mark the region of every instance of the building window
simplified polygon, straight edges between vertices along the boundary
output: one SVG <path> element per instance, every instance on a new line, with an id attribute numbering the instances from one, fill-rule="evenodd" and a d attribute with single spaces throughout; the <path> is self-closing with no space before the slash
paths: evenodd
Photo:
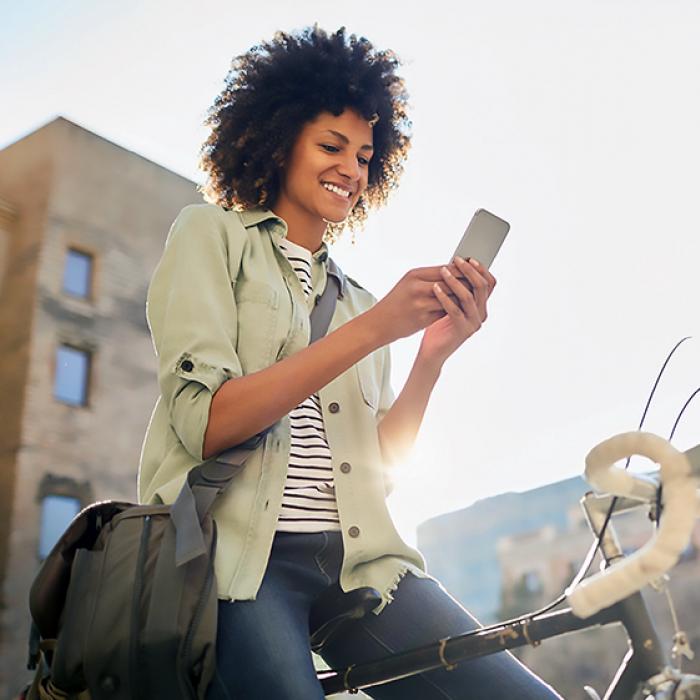
<path id="1" fill-rule="evenodd" d="M 41 519 L 39 541 L 39 557 L 42 561 L 49 553 L 73 518 L 80 510 L 80 503 L 77 498 L 59 495 L 48 495 L 42 499 L 41 510 Z"/>
<path id="2" fill-rule="evenodd" d="M 72 478 L 50 474 L 45 474 L 39 485 L 37 496 L 41 508 L 38 550 L 39 560 L 45 559 L 75 516 L 87 505 L 92 501 L 92 490 L 88 481 L 79 482 Z"/>
<path id="3" fill-rule="evenodd" d="M 56 365 L 54 391 L 54 397 L 63 402 L 73 405 L 86 405 L 90 365 L 90 352 L 65 345 L 60 345 L 57 350 L 56 357 Z"/>
<path id="4" fill-rule="evenodd" d="M 536 571 L 529 571 L 524 574 L 522 579 L 524 588 L 527 592 L 527 593 L 534 594 L 541 592 L 542 588 L 542 581 L 539 575 Z"/>
<path id="5" fill-rule="evenodd" d="M 63 279 L 63 291 L 75 296 L 83 298 L 90 298 L 92 289 L 92 276 L 93 258 L 90 254 L 73 249 L 68 249 L 65 260 L 64 274 Z"/>

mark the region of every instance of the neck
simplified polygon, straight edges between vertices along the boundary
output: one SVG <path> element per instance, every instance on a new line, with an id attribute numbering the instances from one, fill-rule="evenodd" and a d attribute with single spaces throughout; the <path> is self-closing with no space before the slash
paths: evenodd
<path id="1" fill-rule="evenodd" d="M 326 231 L 327 226 L 326 222 L 322 219 L 310 216 L 286 206 L 284 202 L 279 202 L 272 210 L 274 213 L 285 221 L 287 225 L 287 239 L 309 250 L 314 253 L 321 247 L 323 236 Z"/>

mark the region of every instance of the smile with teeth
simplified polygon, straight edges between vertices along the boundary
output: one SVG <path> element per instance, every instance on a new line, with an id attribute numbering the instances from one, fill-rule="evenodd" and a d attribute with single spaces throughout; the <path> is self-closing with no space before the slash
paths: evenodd
<path id="1" fill-rule="evenodd" d="M 350 192 L 340 188 L 336 186 L 329 183 L 322 183 L 322 186 L 326 189 L 330 191 L 347 199 L 350 197 Z"/>

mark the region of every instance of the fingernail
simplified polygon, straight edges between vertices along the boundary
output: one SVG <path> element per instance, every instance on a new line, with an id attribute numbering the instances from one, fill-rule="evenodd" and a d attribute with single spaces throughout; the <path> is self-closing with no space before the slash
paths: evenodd
<path id="1" fill-rule="evenodd" d="M 455 261 L 461 264 L 462 263 L 466 262 L 465 261 L 462 257 L 458 256 L 455 256 Z"/>
<path id="2" fill-rule="evenodd" d="M 473 258 L 469 258 L 468 262 L 474 267 L 477 268 L 480 266 L 480 263 L 476 260 Z"/>
<path id="3" fill-rule="evenodd" d="M 452 275 L 452 274 L 448 268 L 444 266 L 441 268 L 443 273 L 444 274 L 449 277 L 453 276 Z"/>

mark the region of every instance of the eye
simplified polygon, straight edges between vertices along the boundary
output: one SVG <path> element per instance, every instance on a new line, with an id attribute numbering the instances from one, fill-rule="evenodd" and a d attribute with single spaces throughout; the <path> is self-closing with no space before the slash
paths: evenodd
<path id="1" fill-rule="evenodd" d="M 336 146 L 329 144 L 319 144 L 323 149 L 330 153 L 335 153 L 340 152 L 341 149 Z M 365 157 L 361 156 L 357 158 L 361 165 L 365 167 L 369 165 L 370 159 Z"/>

